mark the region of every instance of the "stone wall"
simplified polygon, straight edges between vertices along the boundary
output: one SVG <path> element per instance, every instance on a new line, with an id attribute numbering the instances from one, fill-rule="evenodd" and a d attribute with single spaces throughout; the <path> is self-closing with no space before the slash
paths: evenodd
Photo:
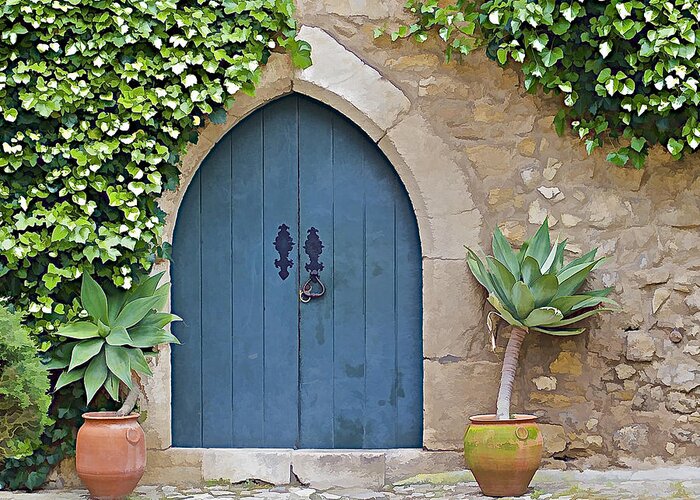
<path id="1" fill-rule="evenodd" d="M 596 285 L 613 286 L 624 311 L 589 323 L 587 332 L 569 341 L 535 334 L 526 339 L 515 395 L 515 409 L 541 415 L 551 466 L 568 467 L 648 466 L 663 462 L 700 463 L 700 161 L 696 157 L 676 163 L 660 150 L 653 152 L 644 171 L 621 169 L 606 163 L 603 151 L 589 158 L 575 136 L 558 137 L 551 126 L 559 101 L 553 96 L 527 94 L 515 68 L 502 69 L 479 52 L 458 63 L 445 64 L 441 45 L 431 40 L 420 46 L 411 41 L 374 40 L 372 30 L 379 26 L 393 27 L 409 18 L 402 8 L 404 0 L 300 0 L 299 17 L 302 24 L 321 28 L 400 89 L 411 103 L 404 123 L 414 123 L 415 148 L 431 148 L 419 140 L 423 126 L 447 145 L 434 155 L 434 175 L 438 183 L 443 164 L 456 162 L 465 177 L 474 209 L 467 218 L 444 219 L 442 229 L 446 234 L 461 233 L 458 225 L 473 224 L 479 228 L 482 247 L 487 247 L 495 223 L 517 245 L 548 215 L 555 234 L 569 239 L 570 259 L 596 245 L 610 259 L 595 275 Z M 437 339 L 426 339 L 426 400 L 431 417 L 426 419 L 425 446 L 431 449 L 459 449 L 468 414 L 494 406 L 504 338 L 495 354 L 489 350 L 484 320 L 486 308 L 485 297 L 467 271 L 464 261 L 452 255 L 424 258 L 426 273 L 447 274 L 446 279 L 461 295 L 432 296 L 424 311 L 443 327 Z M 368 108 L 382 103 L 366 102 Z"/>

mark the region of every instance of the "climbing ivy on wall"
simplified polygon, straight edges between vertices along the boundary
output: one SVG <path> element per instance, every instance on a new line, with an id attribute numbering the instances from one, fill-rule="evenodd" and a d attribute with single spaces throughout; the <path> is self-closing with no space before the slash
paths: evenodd
<path id="1" fill-rule="evenodd" d="M 698 122 L 700 50 L 700 2 L 688 0 L 491 0 L 487 1 L 461 0 L 451 6 L 437 0 L 409 0 L 405 7 L 418 17 L 415 23 L 401 27 L 391 34 L 393 39 L 410 36 L 423 43 L 433 30 L 446 44 L 447 57 L 468 54 L 483 45 L 489 57 L 504 65 L 515 62 L 523 73 L 525 89 L 533 92 L 539 89 L 563 95 L 563 107 L 554 120 L 556 129 L 561 134 L 568 124 L 584 142 L 588 154 L 608 141 L 613 147 L 606 158 L 616 165 L 642 168 L 651 145 L 662 144 L 676 160 L 700 147 L 700 126 Z"/>
<path id="2" fill-rule="evenodd" d="M 47 358 L 60 341 L 53 333 L 59 324 L 81 313 L 77 300 L 82 273 L 88 272 L 117 287 L 127 288 L 159 258 L 168 257 L 168 243 L 161 240 L 164 215 L 156 201 L 163 191 L 178 186 L 178 164 L 189 143 L 196 142 L 198 130 L 207 118 L 218 124 L 226 119 L 226 109 L 240 92 L 252 93 L 271 51 L 287 49 L 298 66 L 309 66 L 310 46 L 297 40 L 291 0 L 7 0 L 0 7 L 0 166 L 0 294 L 12 308 L 23 313 Z M 53 413 L 57 423 L 44 438 L 46 457 L 39 453 L 25 461 L 8 461 L 0 474 L 0 484 L 31 488 L 42 482 L 51 465 L 72 448 L 64 443 L 72 436 L 80 410 L 81 389 L 68 386 L 54 398 Z"/>

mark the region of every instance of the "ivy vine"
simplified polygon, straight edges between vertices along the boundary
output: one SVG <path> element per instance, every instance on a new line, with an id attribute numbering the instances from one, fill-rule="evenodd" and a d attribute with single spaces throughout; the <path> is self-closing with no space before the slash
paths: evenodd
<path id="1" fill-rule="evenodd" d="M 298 67 L 310 65 L 310 45 L 297 39 L 293 0 L 5 0 L 0 8 L 0 113 L 4 120 L 0 132 L 0 294 L 12 309 L 23 313 L 47 358 L 61 341 L 55 334 L 57 326 L 81 313 L 78 299 L 81 274 L 88 273 L 125 290 L 148 271 L 157 258 L 169 258 L 169 244 L 161 239 L 164 215 L 156 202 L 164 190 L 177 188 L 178 164 L 189 143 L 197 142 L 198 130 L 209 119 L 216 124 L 226 120 L 226 109 L 240 92 L 252 94 L 263 67 L 273 50 L 287 50 Z M 51 466 L 72 449 L 71 439 L 82 407 L 75 400 L 84 396 L 79 389 L 64 389 L 55 396 L 51 414 L 57 422 L 44 437 L 44 450 L 22 461 L 10 460 L 0 472 L 0 485 L 33 488 L 43 481 Z"/>
<path id="2" fill-rule="evenodd" d="M 700 3 L 687 0 L 491 0 L 487 1 L 459 0 L 451 6 L 437 0 L 409 0 L 405 7 L 418 17 L 415 23 L 400 27 L 392 33 L 392 39 L 411 37 L 423 43 L 433 30 L 445 42 L 447 59 L 459 55 L 466 55 L 483 45 L 488 56 L 501 64 L 518 63 L 524 77 L 525 88 L 532 93 L 540 89 L 563 95 L 563 106 L 553 123 L 560 136 L 568 124 L 583 142 L 589 154 L 607 142 L 615 145 L 606 158 L 615 165 L 642 168 L 651 146 L 661 143 L 676 160 L 700 147 L 700 124 L 698 118 L 700 67 Z M 374 36 L 380 36 L 385 30 L 377 29 Z"/>

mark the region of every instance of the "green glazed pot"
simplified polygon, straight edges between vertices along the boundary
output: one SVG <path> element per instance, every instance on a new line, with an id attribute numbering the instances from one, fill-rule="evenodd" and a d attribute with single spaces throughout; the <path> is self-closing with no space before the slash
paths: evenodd
<path id="1" fill-rule="evenodd" d="M 529 484 L 540 465 L 542 455 L 543 439 L 534 415 L 516 415 L 508 420 L 497 420 L 496 415 L 480 415 L 471 417 L 464 439 L 464 452 L 467 465 L 474 475 L 484 495 L 497 497 L 508 496 L 517 496 L 526 493 Z"/>

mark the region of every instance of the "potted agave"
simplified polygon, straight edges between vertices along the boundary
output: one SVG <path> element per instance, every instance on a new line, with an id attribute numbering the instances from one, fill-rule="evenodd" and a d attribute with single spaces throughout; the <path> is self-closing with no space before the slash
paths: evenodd
<path id="1" fill-rule="evenodd" d="M 467 249 L 467 261 L 472 274 L 488 292 L 488 301 L 494 310 L 487 314 L 487 324 L 495 349 L 494 317 L 502 319 L 511 326 L 511 333 L 505 352 L 495 415 L 472 415 L 464 440 L 465 458 L 484 494 L 491 496 L 513 496 L 525 493 L 532 478 L 540 465 L 543 441 L 534 415 L 511 414 L 510 402 L 521 345 L 526 337 L 533 334 L 542 334 L 561 337 L 581 334 L 586 329 L 573 325 L 596 314 L 614 310 L 615 302 L 606 297 L 611 289 L 580 291 L 588 275 L 604 261 L 596 258 L 596 249 L 568 263 L 564 262 L 565 241 L 551 245 L 548 224 L 546 219 L 534 236 L 525 242 L 516 253 L 498 228 L 494 230 L 492 248 L 493 256 L 487 256 L 485 264 L 471 249 Z"/>
<path id="2" fill-rule="evenodd" d="M 145 356 L 155 354 L 154 348 L 160 344 L 180 342 L 164 328 L 179 317 L 160 311 L 166 304 L 169 285 L 158 286 L 162 273 L 144 279 L 128 291 L 111 288 L 107 294 L 94 279 L 85 273 L 81 288 L 81 305 L 87 314 L 86 318 L 63 325 L 56 332 L 68 341 L 58 349 L 50 367 L 64 369 L 57 380 L 55 391 L 71 383 L 83 381 L 88 405 L 102 387 L 114 401 L 120 401 L 121 387 L 129 390 L 121 408 L 115 412 L 88 412 L 82 415 L 85 421 L 78 433 L 76 449 L 76 470 L 93 497 L 100 499 L 118 499 L 130 494 L 139 482 L 145 469 L 146 453 L 144 434 L 137 420 L 140 415 L 132 412 L 140 394 L 136 373 L 147 376 L 152 375 Z"/>

